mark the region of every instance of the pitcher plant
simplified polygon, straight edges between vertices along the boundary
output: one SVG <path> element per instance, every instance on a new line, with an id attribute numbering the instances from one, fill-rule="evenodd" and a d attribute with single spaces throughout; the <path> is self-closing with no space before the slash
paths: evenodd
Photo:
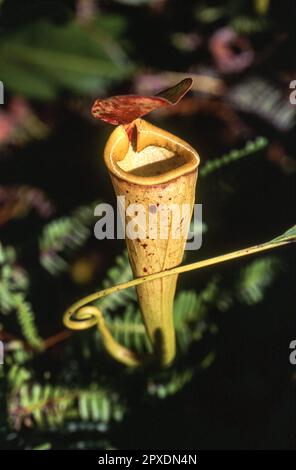
<path id="1" fill-rule="evenodd" d="M 190 222 L 195 200 L 196 186 L 198 173 L 199 155 L 189 144 L 178 137 L 145 121 L 141 117 L 158 108 L 176 104 L 192 86 L 191 78 L 186 78 L 176 85 L 152 97 L 132 95 L 124 95 L 96 101 L 92 109 L 93 116 L 116 126 L 105 145 L 104 158 L 116 195 L 124 199 L 127 208 L 124 212 L 123 221 L 126 243 L 134 280 L 91 295 L 75 303 L 64 315 L 64 322 L 67 327 L 74 329 L 82 329 L 97 325 L 104 345 L 109 354 L 119 361 L 129 366 L 138 366 L 148 363 L 154 362 L 161 366 L 169 366 L 176 355 L 176 345 L 173 315 L 174 300 L 177 280 L 179 273 L 192 270 L 279 246 L 295 240 L 295 228 L 291 229 L 282 236 L 270 242 L 185 266 L 179 266 L 182 261 Z M 141 356 L 120 344 L 114 339 L 105 322 L 101 311 L 95 306 L 88 304 L 104 296 L 132 286 L 136 286 L 138 300 L 146 332 L 152 347 L 153 354 Z M 165 232 L 160 222 L 165 221 Z"/>

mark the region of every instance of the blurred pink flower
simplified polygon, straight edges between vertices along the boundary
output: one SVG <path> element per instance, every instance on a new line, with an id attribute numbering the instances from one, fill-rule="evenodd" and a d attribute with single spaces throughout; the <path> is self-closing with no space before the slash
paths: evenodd
<path id="1" fill-rule="evenodd" d="M 214 58 L 218 70 L 223 73 L 227 73 L 240 72 L 250 66 L 254 59 L 254 52 L 249 41 L 246 37 L 240 36 L 233 30 L 228 27 L 226 27 L 219 30 L 213 34 L 209 41 L 209 48 Z"/>
<path id="2" fill-rule="evenodd" d="M 5 110 L 0 110 L 0 145 L 4 144 L 9 142 L 16 128 L 24 121 L 31 111 L 29 106 L 23 98 L 19 97 L 13 97 L 10 102 L 8 106 Z"/>
<path id="3" fill-rule="evenodd" d="M 26 100 L 25 100 L 21 97 L 13 97 L 10 103 L 9 108 L 10 112 L 15 123 L 18 123 L 28 115 L 31 111 L 31 109 Z"/>
<path id="4" fill-rule="evenodd" d="M 4 111 L 0 111 L 0 145 L 8 140 L 13 130 L 14 125 L 10 115 L 9 113 Z"/>

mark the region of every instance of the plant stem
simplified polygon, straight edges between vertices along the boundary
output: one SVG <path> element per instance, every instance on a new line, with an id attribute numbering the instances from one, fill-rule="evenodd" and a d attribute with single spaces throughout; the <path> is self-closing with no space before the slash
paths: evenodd
<path id="1" fill-rule="evenodd" d="M 68 328 L 76 330 L 86 329 L 96 325 L 101 333 L 103 342 L 105 347 L 111 356 L 129 366 L 139 366 L 146 362 L 149 357 L 141 357 L 132 351 L 119 344 L 112 336 L 104 320 L 102 312 L 96 307 L 87 305 L 94 301 L 111 294 L 149 281 L 166 277 L 199 269 L 218 264 L 230 260 L 239 258 L 283 246 L 296 241 L 296 225 L 283 234 L 269 242 L 239 250 L 212 258 L 173 268 L 153 274 L 134 279 L 128 282 L 113 286 L 96 293 L 90 295 L 73 304 L 66 312 L 64 316 L 64 323 Z"/>

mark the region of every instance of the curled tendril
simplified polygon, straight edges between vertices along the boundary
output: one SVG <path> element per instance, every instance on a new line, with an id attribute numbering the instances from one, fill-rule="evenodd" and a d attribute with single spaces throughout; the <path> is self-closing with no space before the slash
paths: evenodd
<path id="1" fill-rule="evenodd" d="M 70 311 L 67 312 L 64 317 L 64 323 L 69 329 L 78 330 L 82 330 L 90 328 L 98 324 L 102 318 L 102 314 L 100 310 L 96 307 L 88 305 L 80 308 L 80 309 L 72 312 Z"/>
<path id="2" fill-rule="evenodd" d="M 106 324 L 100 309 L 91 305 L 87 305 L 75 310 L 69 309 L 64 316 L 64 324 L 69 328 L 75 330 L 81 330 L 90 328 L 96 325 L 100 333 L 105 348 L 112 357 L 118 361 L 130 366 L 135 367 L 143 365 L 147 362 L 151 362 L 153 356 L 148 356 L 140 355 L 123 346 L 116 341 L 113 337 Z M 86 302 L 88 301 L 86 297 Z"/>
<path id="3" fill-rule="evenodd" d="M 114 286 L 88 296 L 80 300 L 74 304 L 65 312 L 63 321 L 66 326 L 73 330 L 81 330 L 90 328 L 96 325 L 101 335 L 104 346 L 110 355 L 118 361 L 126 365 L 134 367 L 142 366 L 155 360 L 159 363 L 163 363 L 162 358 L 156 355 L 161 355 L 161 351 L 155 351 L 155 355 L 141 355 L 119 344 L 113 337 L 106 324 L 101 310 L 97 307 L 89 304 L 94 301 L 118 291 L 144 283 L 153 280 L 198 269 L 230 260 L 279 247 L 296 241 L 296 225 L 280 236 L 268 242 L 212 258 L 173 268 L 168 270 L 134 279 L 128 282 Z"/>

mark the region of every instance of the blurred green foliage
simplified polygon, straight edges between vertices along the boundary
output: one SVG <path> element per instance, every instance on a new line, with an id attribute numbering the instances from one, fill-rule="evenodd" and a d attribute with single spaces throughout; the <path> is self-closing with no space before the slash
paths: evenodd
<path id="1" fill-rule="evenodd" d="M 61 330 L 62 312 L 71 302 L 89 292 L 131 280 L 132 274 L 126 251 L 118 255 L 117 246 L 106 263 L 104 256 L 105 245 L 92 247 L 91 241 L 94 203 L 88 202 L 105 195 L 106 187 L 97 179 L 98 192 L 88 194 L 88 164 L 92 173 L 97 167 L 87 159 L 84 151 L 92 153 L 91 145 L 102 145 L 83 129 L 92 97 L 138 91 L 140 81 L 152 94 L 162 88 L 170 71 L 197 76 L 196 87 L 180 109 L 184 114 L 178 125 L 183 138 L 195 139 L 201 147 L 202 162 L 199 174 L 199 190 L 206 199 L 205 185 L 213 194 L 207 215 L 206 226 L 210 249 L 213 231 L 215 247 L 224 237 L 236 243 L 235 231 L 245 215 L 257 173 L 262 176 L 259 184 L 265 187 L 268 167 L 277 170 L 262 158 L 247 172 L 248 157 L 263 149 L 266 156 L 287 173 L 293 171 L 281 133 L 284 128 L 274 124 L 279 118 L 278 108 L 271 105 L 278 93 L 285 103 L 290 73 L 285 70 L 286 31 L 295 27 L 289 8 L 267 0 L 214 2 L 173 2 L 162 0 L 0 0 L 0 80 L 4 82 L 7 108 L 0 110 L 1 177 L 6 167 L 13 171 L 6 177 L 0 207 L 0 221 L 3 237 L 0 247 L 0 338 L 5 344 L 5 365 L 0 367 L 0 448 L 44 450 L 54 448 L 85 449 L 112 449 L 120 443 L 120 435 L 128 434 L 131 420 L 144 409 L 155 414 L 156 425 L 164 400 L 186 391 L 196 378 L 216 360 L 214 340 L 219 334 L 221 311 L 230 313 L 237 307 L 251 311 L 257 304 L 264 310 L 263 298 L 286 266 L 279 255 L 263 256 L 234 267 L 231 277 L 218 269 L 195 283 L 194 278 L 176 294 L 174 313 L 178 352 L 176 362 L 166 370 L 145 369 L 130 370 L 116 364 L 106 355 L 97 330 L 91 330 L 75 334 Z M 140 353 L 151 350 L 139 310 L 135 289 L 120 291 L 97 302 L 113 335 L 124 345 Z M 241 53 L 240 44 L 227 44 L 221 34 L 214 52 L 208 51 L 213 34 L 230 29 L 249 39 L 247 50 L 254 50 L 255 60 L 244 70 L 237 68 L 225 75 L 215 67 L 214 53 L 227 60 Z M 280 58 L 281 69 L 267 95 L 259 91 L 256 96 L 252 71 L 261 76 L 260 67 L 271 57 L 272 47 Z M 52 148 L 57 120 L 47 117 L 56 114 L 68 122 L 76 112 L 78 116 L 78 126 L 69 125 L 68 131 L 79 152 L 67 159 L 69 141 L 63 136 Z M 73 276 L 73 266 L 86 251 L 90 282 L 81 286 Z M 43 187 L 56 199 L 57 215 L 48 210 L 31 212 L 30 208 L 46 205 L 32 184 Z M 243 109 L 278 128 L 277 132 L 242 117 L 234 105 L 233 93 L 243 100 Z M 220 85 L 215 95 L 199 89 L 199 77 L 210 87 L 211 79 Z M 224 213 L 234 200 L 239 200 L 233 223 Z M 270 194 L 264 194 L 264 206 L 253 196 L 253 202 L 265 211 L 270 203 Z M 238 188 L 244 181 L 238 175 L 246 170 L 249 189 Z M 254 215 L 251 230 L 255 237 L 261 226 Z M 16 197 L 18 184 L 27 184 L 29 191 Z M 277 197 L 287 182 L 285 173 L 276 189 Z M 223 185 L 227 186 L 223 214 L 220 218 Z M 257 328 L 258 318 L 249 321 L 253 336 Z M 13 103 L 16 94 L 24 97 L 24 103 Z M 61 147 L 61 152 L 56 159 L 50 152 Z M 20 137 L 9 135 L 14 124 Z M 174 128 L 175 124 L 168 114 L 166 124 Z M 224 181 L 225 171 L 230 176 L 231 184 Z M 169 427 L 179 426 L 171 416 Z M 276 144 L 273 154 L 269 149 L 275 138 Z M 290 119 L 285 138 L 294 124 Z M 215 152 L 223 157 L 206 159 Z M 274 72 L 273 57 L 267 66 Z M 13 235 L 10 241 L 6 231 L 7 226 Z M 226 401 L 234 400 L 230 389 Z M 267 91 L 268 81 L 260 80 Z M 29 160 L 37 143 L 36 155 Z M 202 149 L 206 140 L 210 149 Z M 52 166 L 44 160 L 53 158 Z M 98 271 L 92 276 L 93 264 Z M 185 426 L 191 431 L 192 421 Z M 7 150 L 3 142 L 12 144 Z M 183 433 L 182 422 L 178 433 Z"/>
<path id="2" fill-rule="evenodd" d="M 32 98 L 43 100 L 52 100 L 62 91 L 68 90 L 75 93 L 88 94 L 98 92 L 102 93 L 106 86 L 129 76 L 133 70 L 132 66 L 120 44 L 120 37 L 124 28 L 124 22 L 122 18 L 110 15 L 97 15 L 89 23 L 84 24 L 73 18 L 62 24 L 56 24 L 44 19 L 29 23 L 16 30 L 2 32 L 0 46 L 1 78 L 8 90 Z"/>
<path id="3" fill-rule="evenodd" d="M 135 386 L 141 391 L 137 398 L 138 405 L 153 399 L 164 399 L 179 392 L 191 382 L 196 375 L 211 365 L 215 358 L 215 351 L 207 350 L 192 362 L 190 355 L 192 346 L 202 341 L 206 336 L 217 334 L 217 324 L 211 319 L 214 310 L 226 312 L 237 302 L 247 305 L 253 305 L 262 301 L 266 290 L 273 282 L 282 268 L 281 262 L 274 256 L 267 256 L 249 262 L 238 274 L 238 280 L 230 286 L 224 285 L 223 278 L 216 272 L 202 290 L 181 290 L 176 297 L 174 309 L 174 318 L 178 351 L 177 359 L 171 367 L 164 370 L 146 369 L 132 370 L 115 364 L 107 357 L 98 332 L 93 330 L 68 338 L 58 373 L 52 376 L 46 365 L 48 350 L 51 346 L 51 339 L 41 339 L 39 332 L 38 321 L 28 300 L 30 296 L 30 283 L 36 280 L 20 267 L 15 248 L 1 248 L 0 291 L 3 295 L 1 310 L 12 317 L 16 313 L 16 319 L 24 340 L 12 338 L 8 343 L 5 359 L 5 368 L 0 370 L 0 394 L 3 406 L 1 435 L 5 445 L 10 445 L 7 440 L 11 432 L 31 428 L 35 431 L 26 441 L 27 448 L 52 448 L 52 442 L 62 435 L 67 448 L 78 446 L 82 448 L 110 448 L 110 442 L 105 441 L 105 433 L 110 431 L 121 422 L 126 426 L 126 418 L 134 406 L 133 390 Z M 85 244 L 90 233 L 89 229 L 95 204 L 76 209 L 69 217 L 57 218 L 45 225 L 39 240 L 39 261 L 52 277 L 59 277 L 71 267 L 71 256 Z M 123 345 L 140 353 L 151 351 L 138 307 L 134 288 L 118 292 L 97 302 L 104 313 L 108 327 L 116 339 Z M 116 258 L 115 263 L 108 271 L 101 286 L 106 287 L 128 281 L 133 278 L 126 252 Z M 92 434 L 76 441 L 73 433 L 101 432 L 94 442 Z M 24 441 L 16 436 L 12 439 L 13 446 L 22 448 Z M 223 166 L 232 163 L 235 159 L 223 159 Z M 219 169 L 221 165 L 216 165 L 205 175 Z M 42 435 L 46 436 L 46 442 L 40 443 Z M 254 146 L 253 151 L 259 150 Z"/>

